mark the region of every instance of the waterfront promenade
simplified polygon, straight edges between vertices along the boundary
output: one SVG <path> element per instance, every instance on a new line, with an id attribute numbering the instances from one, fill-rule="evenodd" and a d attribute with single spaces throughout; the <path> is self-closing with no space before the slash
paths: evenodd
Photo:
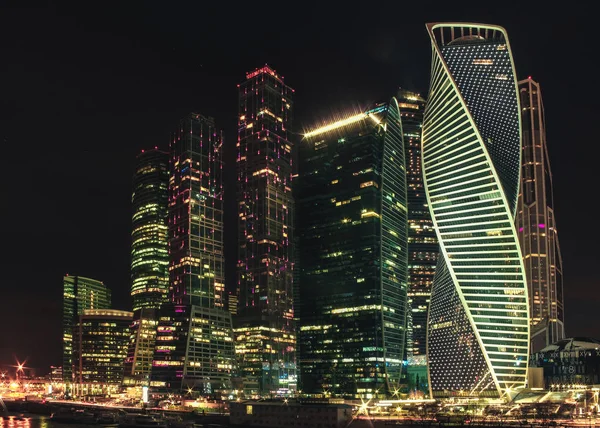
<path id="1" fill-rule="evenodd" d="M 152 408 L 143 409 L 139 407 L 61 400 L 46 401 L 42 400 L 4 400 L 10 417 L 1 417 L 0 428 L 65 428 L 65 424 L 55 422 L 50 419 L 50 415 L 60 409 L 69 408 L 84 409 L 98 414 L 108 412 L 122 413 L 159 412 L 165 415 L 176 415 L 187 421 L 193 421 L 193 426 L 199 428 L 218 428 L 223 427 L 254 428 L 288 428 L 289 424 L 276 425 L 277 421 L 271 419 L 268 424 L 256 425 L 231 425 L 229 413 L 201 413 L 189 410 L 183 410 Z M 354 415 L 346 424 L 337 428 L 383 428 L 428 427 L 432 428 L 453 427 L 489 428 L 494 427 L 540 428 L 561 427 L 600 428 L 600 418 L 595 417 L 567 419 L 532 419 L 479 417 L 456 419 L 449 419 L 430 417 Z M 320 420 L 310 420 L 308 425 L 301 428 L 318 428 Z M 77 424 L 69 424 L 69 428 L 78 428 Z"/>
<path id="2" fill-rule="evenodd" d="M 60 409 L 83 409 L 98 414 L 107 412 L 120 414 L 131 413 L 154 412 L 172 416 L 178 416 L 185 420 L 193 421 L 195 425 L 206 427 L 211 425 L 215 427 L 229 426 L 229 415 L 225 413 L 213 412 L 198 412 L 189 410 L 185 410 L 154 408 L 146 408 L 99 403 L 93 403 L 65 400 L 3 400 L 10 416 L 17 416 L 24 415 L 26 419 L 31 421 L 40 419 L 44 422 L 42 428 L 46 427 L 46 424 L 51 423 L 49 418 L 52 414 Z M 19 421 L 14 418 L 11 420 L 15 423 Z M 10 427 L 15 428 L 14 424 Z M 54 426 L 55 422 L 50 425 Z"/>

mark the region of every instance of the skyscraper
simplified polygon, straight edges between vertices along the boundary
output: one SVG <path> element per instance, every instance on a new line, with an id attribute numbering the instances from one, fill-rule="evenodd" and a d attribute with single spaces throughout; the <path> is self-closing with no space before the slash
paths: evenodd
<path id="1" fill-rule="evenodd" d="M 73 330 L 84 310 L 91 309 L 108 309 L 111 305 L 111 291 L 100 281 L 80 276 L 73 276 L 65 275 L 63 278 L 63 377 L 64 381 L 69 383 L 73 381 Z"/>
<path id="2" fill-rule="evenodd" d="M 124 383 L 128 385 L 148 385 L 154 350 L 157 322 L 157 310 L 167 299 L 169 284 L 168 266 L 169 262 L 168 247 L 168 205 L 169 153 L 156 149 L 144 150 L 137 156 L 135 170 L 133 177 L 132 204 L 133 209 L 132 222 L 131 271 L 131 294 L 133 298 L 134 318 L 130 327 L 130 342 L 125 362 Z"/>
<path id="3" fill-rule="evenodd" d="M 546 141 L 545 120 L 541 91 L 538 83 L 530 78 L 519 82 L 521 102 L 523 138 L 521 186 L 517 219 L 517 225 L 529 290 L 531 326 L 531 352 L 537 352 L 547 346 L 564 338 L 564 307 L 562 261 L 553 204 L 552 177 Z"/>
<path id="4" fill-rule="evenodd" d="M 196 113 L 191 113 L 181 120 L 179 128 L 173 137 L 170 146 L 169 215 L 169 245 L 170 303 L 161 305 L 151 380 L 151 385 L 158 390 L 179 390 L 190 388 L 203 395 L 217 394 L 229 388 L 234 359 L 231 314 L 224 309 L 223 216 L 222 133 L 217 130 L 213 119 Z"/>
<path id="5" fill-rule="evenodd" d="M 143 308 L 159 308 L 162 303 L 166 301 L 169 284 L 168 269 L 168 185 L 169 176 L 168 161 L 168 153 L 155 149 L 142 151 L 136 158 L 136 165 L 133 180 L 132 203 L 133 210 L 132 221 L 131 268 L 131 293 L 133 300 L 133 311 L 138 311 Z"/>
<path id="6" fill-rule="evenodd" d="M 411 388 L 428 391 L 426 365 L 426 333 L 428 309 L 438 252 L 438 245 L 425 194 L 421 162 L 421 130 L 425 105 L 425 99 L 417 93 L 400 88 L 397 96 L 398 104 L 401 114 L 406 161 L 407 200 L 408 208 L 408 284 L 407 343 L 405 352 L 408 358 L 409 384 Z"/>
<path id="7" fill-rule="evenodd" d="M 431 390 L 434 396 L 462 395 L 499 397 L 526 385 L 529 343 L 529 319 L 527 286 L 517 234 L 514 224 L 520 181 L 521 126 L 519 100 L 512 56 L 506 31 L 500 26 L 465 23 L 437 23 L 427 25 L 433 49 L 430 89 L 424 116 L 422 136 L 422 156 L 425 187 L 429 206 L 441 249 L 433 285 L 429 312 L 427 347 Z"/>
<path id="8" fill-rule="evenodd" d="M 238 311 L 235 320 L 236 353 L 240 364 L 240 374 L 249 382 L 256 381 L 258 393 L 267 394 L 280 388 L 294 388 L 296 375 L 295 356 L 295 340 L 292 299 L 293 237 L 292 223 L 293 203 L 291 187 L 292 173 L 292 143 L 290 135 L 293 91 L 273 69 L 266 65 L 246 75 L 246 79 L 239 87 L 239 105 L 237 154 L 238 251 L 237 281 Z"/>
<path id="9" fill-rule="evenodd" d="M 74 339 L 74 383 L 75 395 L 104 395 L 119 392 L 123 376 L 123 362 L 127 354 L 128 338 L 128 328 L 133 316 L 132 312 L 110 309 L 87 309 L 80 315 L 74 331 L 76 332 Z"/>
<path id="10" fill-rule="evenodd" d="M 386 397 L 397 389 L 400 379 L 405 339 L 407 284 L 407 212 L 406 175 L 401 118 L 396 99 L 392 98 L 389 103 L 379 103 L 364 111 L 321 126 L 306 133 L 299 147 L 299 172 L 295 187 L 297 205 L 297 255 L 299 267 L 296 306 L 298 312 L 298 341 L 301 390 L 306 393 L 352 398 Z"/>
<path id="11" fill-rule="evenodd" d="M 169 199 L 170 301 L 180 304 L 191 304 L 209 308 L 224 308 L 223 201 L 223 172 L 222 153 L 223 139 L 221 131 L 217 130 L 214 119 L 195 113 L 191 113 L 181 121 L 180 127 L 170 146 L 171 157 L 170 170 Z"/>

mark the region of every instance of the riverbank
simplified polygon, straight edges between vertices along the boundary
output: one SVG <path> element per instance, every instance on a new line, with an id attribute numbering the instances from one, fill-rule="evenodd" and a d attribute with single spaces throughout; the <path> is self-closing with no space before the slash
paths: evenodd
<path id="1" fill-rule="evenodd" d="M 118 406 L 89 403 L 84 403 L 72 401 L 43 401 L 21 400 L 4 400 L 6 406 L 8 411 L 13 414 L 26 414 L 46 416 L 50 416 L 60 409 L 72 408 L 79 409 L 84 409 L 94 413 L 117 412 L 135 413 L 150 412 L 159 412 L 165 415 L 175 415 L 180 417 L 184 420 L 190 420 L 199 425 L 225 427 L 229 426 L 229 415 L 216 413 L 199 413 L 189 410 L 175 410 L 155 408 L 151 408 L 143 409 L 139 407 Z"/>

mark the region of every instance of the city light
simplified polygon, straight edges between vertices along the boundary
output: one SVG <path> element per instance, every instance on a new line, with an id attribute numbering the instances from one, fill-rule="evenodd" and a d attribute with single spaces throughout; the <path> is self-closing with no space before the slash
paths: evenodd
<path id="1" fill-rule="evenodd" d="M 506 31 L 501 27 L 482 24 L 438 23 L 426 25 L 433 45 L 433 61 L 429 105 L 424 114 L 422 136 L 423 176 L 428 205 L 440 245 L 440 272 L 434 278 L 428 318 L 429 329 L 427 339 L 430 385 L 434 397 L 448 395 L 445 391 L 450 390 L 460 395 L 486 395 L 504 397 L 513 389 L 525 387 L 527 374 L 528 344 L 530 338 L 527 280 L 514 223 L 520 179 L 521 126 L 518 89 L 514 77 L 515 71 Z M 497 83 L 496 73 L 510 76 L 509 84 Z M 453 85 L 455 89 L 446 101 L 443 89 Z M 502 147 L 502 161 L 494 154 L 498 147 Z M 479 41 L 487 36 L 489 45 L 483 48 Z M 509 371 L 506 364 L 509 358 L 516 362 Z M 462 334 L 473 338 L 472 342 L 461 341 Z M 512 346 L 498 346 L 499 338 Z M 474 37 L 463 37 L 466 28 Z M 443 38 L 446 31 L 453 36 L 449 39 Z M 461 370 L 466 365 L 474 371 Z M 499 264 L 497 258 L 509 260 Z"/>
<path id="2" fill-rule="evenodd" d="M 365 119 L 370 115 L 366 113 L 361 113 L 354 115 L 348 117 L 322 126 L 318 128 L 308 132 L 304 134 L 304 138 L 308 138 L 338 129 L 355 123 Z"/>
<path id="3" fill-rule="evenodd" d="M 38 426 L 26 414 L 44 412 L 41 427 L 83 422 L 116 427 L 192 428 L 196 426 L 344 427 L 407 426 L 594 426 L 599 410 L 600 339 L 566 335 L 562 256 L 590 260 L 590 227 L 580 227 L 579 249 L 561 252 L 552 185 L 562 180 L 550 172 L 549 144 L 564 145 L 561 175 L 595 140 L 579 138 L 578 128 L 594 126 L 592 105 L 577 102 L 576 96 L 593 100 L 586 91 L 553 90 L 545 99 L 572 97 L 553 113 L 544 111 L 541 85 L 526 73 L 519 77 L 508 31 L 500 25 L 469 22 L 434 22 L 421 25 L 423 45 L 411 33 L 404 43 L 384 42 L 406 50 L 399 58 L 395 49 L 369 53 L 379 22 L 368 28 L 370 8 L 362 8 L 361 34 L 368 36 L 364 46 L 355 43 L 351 62 L 330 51 L 331 65 L 316 50 L 311 37 L 277 34 L 292 29 L 297 14 L 277 7 L 278 19 L 268 19 L 261 12 L 226 28 L 245 30 L 222 64 L 198 46 L 215 44 L 220 37 L 203 37 L 204 25 L 195 25 L 186 42 L 167 39 L 168 61 L 187 61 L 188 68 L 140 65 L 134 72 L 126 68 L 139 59 L 134 46 L 107 38 L 106 52 L 125 47 L 133 52 L 102 59 L 98 44 L 73 39 L 74 52 L 90 50 L 95 65 L 116 63 L 120 73 L 101 73 L 104 83 L 90 92 L 97 79 L 68 74 L 73 61 L 47 76 L 68 76 L 68 91 L 44 90 L 45 80 L 24 83 L 8 66 L 10 86 L 34 89 L 10 92 L 7 107 L 36 108 L 6 128 L 5 145 L 22 147 L 24 155 L 8 157 L 14 184 L 7 200 L 9 242 L 19 262 L 7 266 L 25 279 L 5 281 L 6 289 L 31 299 L 4 299 L 15 328 L 7 324 L 6 338 L 16 337 L 0 370 L 0 418 L 7 428 Z M 289 82 L 303 89 L 301 98 L 269 64 L 234 71 L 230 60 L 263 57 L 261 32 L 265 33 L 277 61 L 292 68 Z M 573 186 L 575 208 L 581 214 L 592 205 L 594 182 L 581 180 Z M 526 54 L 529 27 L 507 20 L 522 58 L 544 57 L 537 48 Z M 6 64 L 28 62 L 26 70 L 49 67 L 34 48 Z M 73 273 L 89 272 L 108 281 L 67 274 L 51 282 L 37 274 L 68 269 Z M 164 86 L 139 73 L 157 69 L 174 84 Z M 553 125 L 569 124 L 564 135 L 546 136 L 546 115 Z M 330 49 L 324 26 L 315 26 L 320 44 Z M 138 30 L 130 18 L 131 30 L 151 44 L 157 38 Z M 576 271 L 582 283 L 594 268 L 591 263 Z M 80 150 L 101 147 L 82 156 L 64 157 L 75 147 Z M 188 25 L 161 35 L 181 39 Z M 60 151 L 55 142 L 68 138 L 78 143 Z M 111 100 L 103 105 L 87 98 L 100 94 Z M 236 72 L 241 83 L 220 88 Z M 560 50 L 549 31 L 545 44 Z M 49 52 L 51 67 L 64 59 Z M 344 104 L 339 112 L 326 116 L 337 102 Z M 429 88 L 403 88 L 414 83 L 428 84 Z M 56 301 L 38 303 L 52 292 Z M 30 326 L 41 339 L 27 336 Z M 593 291 L 585 296 L 593 308 Z"/>

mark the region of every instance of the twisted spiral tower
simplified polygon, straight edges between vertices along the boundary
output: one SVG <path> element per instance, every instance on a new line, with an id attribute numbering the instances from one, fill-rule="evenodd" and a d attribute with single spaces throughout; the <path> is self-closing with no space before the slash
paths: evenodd
<path id="1" fill-rule="evenodd" d="M 426 25 L 432 44 L 432 60 L 430 90 L 422 128 L 422 158 L 425 188 L 430 211 L 440 245 L 440 255 L 433 284 L 428 323 L 427 348 L 431 392 L 434 397 L 455 396 L 501 397 L 526 384 L 529 343 L 529 316 L 527 287 L 518 239 L 514 224 L 520 182 L 521 138 L 520 108 L 515 69 L 506 30 L 499 26 L 469 23 L 435 23 Z"/>

